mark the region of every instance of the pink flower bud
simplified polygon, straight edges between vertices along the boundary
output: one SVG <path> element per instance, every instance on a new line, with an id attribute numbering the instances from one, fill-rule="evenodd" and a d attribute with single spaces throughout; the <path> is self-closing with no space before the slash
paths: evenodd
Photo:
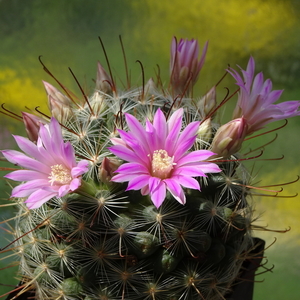
<path id="1" fill-rule="evenodd" d="M 241 147 L 248 130 L 248 126 L 245 119 L 243 117 L 241 118 L 232 120 L 219 128 L 214 138 L 212 143 L 212 147 L 211 151 L 212 151 L 223 157 L 228 157 L 240 150 Z"/>
<path id="2" fill-rule="evenodd" d="M 25 125 L 25 127 L 29 140 L 33 141 L 31 142 L 36 142 L 38 139 L 38 133 L 40 129 L 40 125 L 43 124 L 47 124 L 47 122 L 41 118 L 32 114 L 24 112 L 22 112 L 23 121 Z"/>
<path id="3" fill-rule="evenodd" d="M 178 44 L 175 36 L 172 41 L 171 48 L 170 73 L 170 84 L 175 95 L 176 94 L 181 94 L 185 92 L 189 92 L 195 83 L 198 78 L 201 69 L 204 63 L 207 50 L 208 43 L 206 42 L 201 55 L 200 59 L 198 59 L 199 53 L 199 45 L 197 40 L 192 39 L 191 41 L 182 39 L 181 38 Z"/>
<path id="4" fill-rule="evenodd" d="M 99 174 L 98 174 L 100 181 L 106 184 L 112 183 L 111 182 L 111 178 L 116 174 L 113 174 L 118 168 L 121 164 L 117 159 L 104 157 L 104 158 L 99 169 Z"/>

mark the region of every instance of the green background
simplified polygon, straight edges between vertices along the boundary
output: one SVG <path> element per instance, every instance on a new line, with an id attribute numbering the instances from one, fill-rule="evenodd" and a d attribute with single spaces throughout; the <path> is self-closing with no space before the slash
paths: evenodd
<path id="1" fill-rule="evenodd" d="M 36 107 L 47 113 L 47 99 L 41 80 L 56 84 L 43 70 L 38 58 L 41 54 L 43 61 L 61 83 L 79 93 L 68 69 L 70 67 L 86 91 L 93 92 L 97 59 L 106 67 L 106 63 L 98 38 L 102 38 L 120 89 L 126 80 L 122 53 L 118 35 L 122 37 L 131 74 L 132 87 L 141 85 L 140 66 L 135 60 L 140 60 L 143 64 L 146 79 L 155 75 L 156 65 L 160 66 L 163 82 L 168 83 L 170 43 L 174 35 L 180 38 L 197 38 L 202 46 L 209 39 L 209 47 L 206 62 L 193 93 L 200 96 L 221 78 L 228 64 L 233 67 L 237 64 L 245 68 L 250 55 L 254 56 L 258 72 L 263 70 L 265 77 L 272 79 L 275 89 L 285 89 L 281 101 L 300 99 L 300 0 L 250 0 L 246 1 L 234 0 L 189 0 L 188 5 L 182 0 L 163 1 L 157 0 L 51 0 L 0 0 L 0 103 L 6 103 L 5 107 L 19 114 L 28 107 L 32 109 Z M 264 281 L 255 285 L 255 300 L 296 300 L 300 299 L 299 284 L 300 276 L 299 240 L 300 228 L 300 197 L 293 197 L 300 188 L 300 182 L 285 186 L 279 196 L 290 196 L 292 198 L 263 196 L 261 194 L 274 195 L 274 193 L 258 190 L 253 190 L 254 195 L 252 199 L 256 216 L 260 216 L 256 226 L 267 226 L 271 229 L 282 230 L 291 227 L 290 231 L 284 234 L 270 231 L 254 230 L 254 235 L 262 237 L 269 246 L 277 237 L 277 242 L 268 249 L 265 254 L 268 258 L 267 268 L 275 267 L 272 273 L 268 272 L 256 277 L 256 281 Z M 256 162 L 252 173 L 255 186 L 264 186 L 294 181 L 300 173 L 299 163 L 300 142 L 299 137 L 300 117 L 289 120 L 289 125 L 278 131 L 278 139 L 266 148 L 261 161 Z M 15 148 L 14 142 L 9 133 L 24 134 L 21 124 L 2 114 L 0 118 L 0 149 Z M 13 269 L 0 270 L 0 295 L 12 289 L 3 285 L 13 285 Z M 243 153 L 262 145 L 274 138 L 275 132 L 248 141 L 244 148 Z M 218 100 L 221 101 L 227 86 L 232 93 L 236 88 L 228 75 L 218 87 Z M 8 197 L 9 188 L 4 180 L 0 180 L 2 200 Z M 13 208 L 0 207 L 2 220 L 13 215 Z M 228 121 L 235 102 L 234 98 L 224 112 L 223 122 Z M 1 224 L 1 246 L 6 245 L 6 230 L 10 230 L 5 224 Z M 0 260 L 0 268 L 5 268 L 8 264 L 8 260 Z M 279 127 L 284 122 L 278 122 L 267 129 Z M 279 157 L 284 153 L 284 160 L 270 160 Z M 246 165 L 252 169 L 253 160 Z M 279 187 L 270 187 L 273 191 Z"/>

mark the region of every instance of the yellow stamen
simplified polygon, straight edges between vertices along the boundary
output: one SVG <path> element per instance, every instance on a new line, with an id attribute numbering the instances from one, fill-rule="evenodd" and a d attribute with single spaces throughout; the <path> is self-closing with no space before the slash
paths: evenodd
<path id="1" fill-rule="evenodd" d="M 52 186 L 55 182 L 59 184 L 68 184 L 71 182 L 72 178 L 70 172 L 71 171 L 64 166 L 60 164 L 58 164 L 56 165 L 51 166 L 51 172 L 49 177 L 47 178 L 51 179 L 48 181 L 50 182 Z"/>
<path id="2" fill-rule="evenodd" d="M 152 175 L 159 178 L 164 179 L 169 177 L 175 163 L 173 163 L 174 157 L 170 157 L 167 152 L 168 151 L 164 150 L 160 149 L 161 150 L 156 150 L 153 152 L 152 165 Z"/>

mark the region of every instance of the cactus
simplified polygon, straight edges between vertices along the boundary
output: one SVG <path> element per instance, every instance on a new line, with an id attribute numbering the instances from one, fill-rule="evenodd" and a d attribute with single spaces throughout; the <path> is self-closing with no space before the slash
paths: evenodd
<path id="1" fill-rule="evenodd" d="M 164 89 L 152 79 L 140 88 L 118 90 L 112 76 L 99 63 L 95 92 L 89 97 L 77 98 L 64 87 L 62 93 L 48 83 L 44 83 L 52 116 L 23 114 L 24 123 L 30 140 L 20 137 L 14 137 L 23 153 L 11 150 L 1 151 L 7 160 L 24 168 L 5 175 L 8 179 L 26 182 L 13 188 L 12 195 L 17 204 L 18 212 L 15 220 L 13 249 L 19 258 L 21 285 L 16 291 L 13 299 L 32 290 L 31 297 L 41 300 L 51 299 L 94 300 L 98 299 L 175 300 L 199 299 L 204 300 L 226 299 L 243 270 L 243 263 L 255 258 L 252 252 L 257 246 L 252 234 L 254 216 L 251 201 L 251 175 L 242 164 L 243 156 L 239 153 L 245 138 L 270 122 L 298 115 L 299 102 L 293 101 L 274 105 L 282 91 L 271 91 L 271 81 L 263 81 L 261 72 L 254 78 L 254 59 L 250 58 L 247 70 L 242 70 L 243 78 L 233 69 L 226 70 L 235 78 L 240 90 L 233 120 L 223 125 L 214 122 L 217 111 L 226 101 L 216 104 L 216 86 L 199 99 L 191 97 L 191 92 L 204 62 L 207 48 L 206 43 L 200 61 L 198 41 L 174 40 L 171 47 L 170 86 Z"/>

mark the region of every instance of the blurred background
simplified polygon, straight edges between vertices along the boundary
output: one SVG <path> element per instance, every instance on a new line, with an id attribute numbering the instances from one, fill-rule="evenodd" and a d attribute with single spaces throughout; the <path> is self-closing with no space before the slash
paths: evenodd
<path id="1" fill-rule="evenodd" d="M 204 67 L 194 90 L 194 95 L 201 96 L 222 77 L 228 65 L 246 67 L 250 54 L 255 58 L 257 72 L 263 71 L 266 78 L 271 78 L 275 89 L 285 89 L 281 101 L 300 99 L 300 0 L 225 0 L 189 0 L 188 5 L 183 0 L 71 0 L 0 0 L 0 103 L 4 103 L 6 108 L 18 114 L 28 108 L 33 109 L 38 106 L 41 111 L 48 113 L 46 94 L 43 87 L 42 79 L 55 85 L 54 80 L 44 72 L 38 58 L 42 54 L 42 60 L 61 83 L 80 94 L 68 69 L 70 67 L 85 90 L 93 92 L 97 60 L 107 67 L 98 37 L 102 39 L 119 86 L 126 81 L 123 57 L 119 40 L 121 34 L 134 87 L 142 84 L 140 65 L 135 60 L 140 60 L 143 65 L 146 79 L 155 76 L 159 64 L 162 81 L 168 84 L 170 43 L 174 34 L 178 38 L 197 38 L 202 46 L 209 39 L 209 48 Z M 259 220 L 256 224 L 276 230 L 284 230 L 291 227 L 290 231 L 283 234 L 272 231 L 255 230 L 253 234 L 266 240 L 267 246 L 278 240 L 264 253 L 268 258 L 267 268 L 275 267 L 270 273 L 261 268 L 257 273 L 264 273 L 256 277 L 254 300 L 278 299 L 300 300 L 299 284 L 300 276 L 300 196 L 293 197 L 300 189 L 300 181 L 285 186 L 279 197 L 269 197 L 274 194 L 257 190 L 252 200 Z M 289 120 L 288 126 L 279 130 L 277 140 L 266 147 L 261 161 L 247 163 L 253 175 L 253 183 L 263 186 L 286 183 L 296 180 L 300 172 L 300 140 L 299 135 L 300 117 Z M 0 114 L 0 149 L 15 148 L 11 134 L 25 134 L 21 123 Z M 0 260 L 0 295 L 10 290 L 17 281 L 14 277 L 15 269 L 7 268 L 8 260 Z M 225 86 L 233 92 L 236 88 L 228 75 L 218 87 L 218 101 L 226 94 Z M 249 141 L 246 147 L 255 148 L 275 138 L 274 132 Z M 10 236 L 5 232 L 10 229 L 1 223 L 0 247 L 5 246 Z M 14 215 L 13 208 L 0 207 L 0 222 Z M 9 194 L 10 188 L 2 178 L 0 182 L 2 203 L 8 203 L 4 200 Z M 235 104 L 235 97 L 223 112 L 223 121 L 228 120 Z M 280 127 L 285 122 L 278 122 L 267 129 Z M 284 155 L 283 160 L 271 160 Z M 2 162 L 1 166 L 10 166 Z"/>

